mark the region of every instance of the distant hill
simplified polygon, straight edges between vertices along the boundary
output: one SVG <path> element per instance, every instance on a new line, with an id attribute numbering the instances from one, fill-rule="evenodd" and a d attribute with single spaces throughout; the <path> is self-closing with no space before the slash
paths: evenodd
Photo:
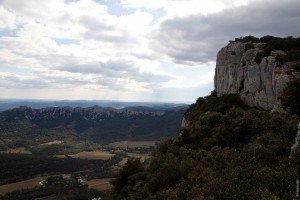
<path id="1" fill-rule="evenodd" d="M 48 107 L 83 107 L 81 108 L 91 107 L 95 105 L 103 107 L 110 107 L 118 109 L 121 109 L 127 107 L 135 108 L 138 107 L 149 108 L 162 109 L 166 109 L 184 106 L 186 106 L 186 104 L 180 103 L 171 103 L 149 102 L 127 102 L 111 100 L 44 100 L 26 99 L 22 100 L 12 99 L 4 99 L 0 100 L 0 111 L 2 111 L 10 109 L 17 108 L 21 106 L 25 106 L 37 109 Z"/>
<path id="2" fill-rule="evenodd" d="M 285 199 L 296 199 L 297 183 L 300 178 L 300 122 L 300 113 L 299 109 L 300 89 L 299 67 L 300 61 L 300 38 L 277 38 L 270 36 L 259 38 L 249 36 L 231 42 L 219 52 L 217 60 L 215 78 L 215 91 L 209 96 L 201 97 L 187 109 L 178 138 L 168 140 L 161 144 L 158 151 L 152 154 L 150 163 L 143 164 L 137 158 L 128 161 L 113 182 L 114 188 L 113 194 L 104 200 L 137 199 L 179 199 L 220 200 Z M 281 105 L 285 110 L 284 112 L 280 109 Z"/>
<path id="3" fill-rule="evenodd" d="M 94 141 L 102 143 L 119 140 L 159 140 L 170 137 L 176 136 L 181 124 L 182 117 L 187 107 L 183 106 L 173 108 L 169 107 L 158 108 L 142 107 L 142 106 L 119 109 L 108 107 L 104 107 L 96 106 L 84 108 L 80 107 L 51 107 L 39 109 L 35 109 L 25 106 L 4 111 L 0 113 L 0 136 L 3 140 L 14 141 L 12 146 L 23 146 L 31 142 L 32 139 L 38 140 L 43 137 L 50 137 L 54 139 L 74 138 Z"/>

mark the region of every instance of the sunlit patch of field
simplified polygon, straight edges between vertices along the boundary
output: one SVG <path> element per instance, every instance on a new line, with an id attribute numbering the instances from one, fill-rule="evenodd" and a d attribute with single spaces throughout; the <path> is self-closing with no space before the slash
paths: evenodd
<path id="1" fill-rule="evenodd" d="M 97 160 L 99 159 L 102 160 L 107 160 L 115 155 L 110 153 L 111 152 L 97 150 L 95 151 L 83 151 L 76 154 L 70 155 L 72 158 L 82 159 Z"/>
<path id="2" fill-rule="evenodd" d="M 94 189 L 100 191 L 104 191 L 111 190 L 112 188 L 111 184 L 110 186 L 110 180 L 112 179 L 108 178 L 103 178 L 105 179 L 93 179 L 86 182 L 83 184 L 89 185 L 87 186 L 91 189 Z"/>
<path id="3" fill-rule="evenodd" d="M 111 143 L 107 146 L 111 147 L 116 148 L 144 148 L 155 147 L 158 142 L 159 141 L 120 141 L 118 142 Z"/>
<path id="4" fill-rule="evenodd" d="M 44 180 L 40 177 L 36 177 L 38 178 L 35 178 L 27 180 L 14 183 L 2 185 L 0 187 L 0 194 L 5 195 L 3 194 L 9 193 L 15 190 L 28 189 L 29 189 L 40 186 L 40 182 L 41 182 Z"/>
<path id="5" fill-rule="evenodd" d="M 53 155 L 53 157 L 58 158 L 66 158 L 68 156 L 64 155 Z"/>
<path id="6" fill-rule="evenodd" d="M 37 146 L 44 146 L 55 145 L 60 144 L 63 142 L 59 140 L 55 140 L 50 142 L 40 144 Z"/>
<path id="7" fill-rule="evenodd" d="M 148 159 L 149 159 L 151 155 L 149 154 L 145 154 L 131 153 L 127 153 L 128 156 L 134 158 L 141 158 L 139 159 L 143 162 Z"/>
<path id="8" fill-rule="evenodd" d="M 32 154 L 32 152 L 28 150 L 24 147 L 20 147 L 16 148 L 12 148 L 4 151 L 0 151 L 0 153 L 9 154 Z"/>

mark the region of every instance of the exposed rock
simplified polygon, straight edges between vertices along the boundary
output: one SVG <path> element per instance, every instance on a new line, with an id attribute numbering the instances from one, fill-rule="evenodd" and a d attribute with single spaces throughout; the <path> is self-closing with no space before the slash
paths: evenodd
<path id="1" fill-rule="evenodd" d="M 298 152 L 299 152 L 300 148 L 300 122 L 298 125 L 298 130 L 297 134 L 295 138 L 295 142 L 291 148 L 290 158 L 295 154 Z"/>
<path id="2" fill-rule="evenodd" d="M 77 108 L 69 107 L 51 107 L 39 109 L 34 109 L 24 106 L 5 111 L 1 114 L 9 119 L 17 119 L 40 120 L 53 120 L 72 119 L 77 118 L 75 119 L 80 119 L 88 121 L 100 121 L 108 119 L 117 118 L 121 118 L 125 119 L 130 118 L 137 118 L 143 116 L 149 116 L 147 117 L 156 116 L 162 116 L 166 113 L 163 111 L 136 111 L 124 108 L 125 109 L 117 109 L 106 107 L 95 106 L 86 108 L 76 107 Z"/>
<path id="3" fill-rule="evenodd" d="M 189 122 L 184 118 L 186 117 L 183 117 L 181 125 L 181 128 L 184 128 L 189 126 Z"/>
<path id="4" fill-rule="evenodd" d="M 290 81 L 293 76 L 291 72 L 289 63 L 280 63 L 276 61 L 276 56 L 286 54 L 282 51 L 272 51 L 269 56 L 265 56 L 260 60 L 255 59 L 257 54 L 263 52 L 262 48 L 263 44 L 259 43 L 254 44 L 252 49 L 247 49 L 246 43 L 238 42 L 232 42 L 218 52 L 217 59 L 214 82 L 216 91 L 218 95 L 238 93 L 245 104 L 254 107 L 256 107 L 268 110 L 281 110 L 280 96 L 287 82 Z"/>

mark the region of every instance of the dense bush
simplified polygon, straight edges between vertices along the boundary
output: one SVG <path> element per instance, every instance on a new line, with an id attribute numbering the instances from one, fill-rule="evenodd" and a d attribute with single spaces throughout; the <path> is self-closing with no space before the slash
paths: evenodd
<path id="1" fill-rule="evenodd" d="M 189 126 L 181 130 L 181 136 L 176 140 L 168 140 L 160 146 L 159 151 L 154 154 L 149 165 L 145 165 L 143 170 L 126 177 L 127 183 L 122 189 L 118 188 L 110 199 L 201 199 L 250 199 L 293 199 L 295 194 L 296 164 L 297 157 L 293 160 L 289 159 L 290 152 L 297 130 L 298 117 L 288 114 L 267 112 L 243 107 L 235 95 L 227 95 L 219 98 L 214 94 L 204 98 L 199 98 L 197 102 L 190 107 L 185 116 L 189 121 Z M 138 170 L 141 164 L 136 163 Z"/>
<path id="2" fill-rule="evenodd" d="M 281 56 L 277 58 L 279 62 L 283 63 L 284 62 L 288 62 L 300 60 L 300 38 L 295 38 L 291 36 L 285 38 L 281 38 L 272 36 L 266 36 L 259 38 L 252 36 L 246 36 L 241 38 L 236 38 L 235 42 L 236 41 L 246 43 L 245 45 L 245 49 L 246 51 L 250 49 L 254 48 L 253 42 L 254 43 L 264 43 L 263 50 L 263 51 L 257 54 L 255 60 L 255 62 L 260 63 L 263 57 L 269 56 L 272 50 L 281 50 L 286 52 L 286 56 Z"/>
<path id="3" fill-rule="evenodd" d="M 297 78 L 287 83 L 287 84 L 284 90 L 281 98 L 281 102 L 284 107 L 288 109 L 292 112 L 298 115 L 300 115 L 300 78 Z"/>
<path id="4" fill-rule="evenodd" d="M 256 55 L 255 59 L 253 60 L 257 63 L 261 63 L 262 59 L 268 55 L 264 52 L 258 52 Z"/>

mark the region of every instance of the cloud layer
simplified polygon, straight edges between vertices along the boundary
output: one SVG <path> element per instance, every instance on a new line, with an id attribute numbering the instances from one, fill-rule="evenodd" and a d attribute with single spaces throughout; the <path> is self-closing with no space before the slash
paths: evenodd
<path id="1" fill-rule="evenodd" d="M 268 35 L 300 37 L 300 0 L 290 0 L 275 1 L 267 0 L 214 0 L 210 1 L 198 0 L 145 0 L 141 1 L 131 0 L 98 1 L 88 0 L 67 1 L 59 0 L 44 1 L 32 0 L 1 0 L 0 6 L 0 98 L 48 98 L 71 99 L 112 99 L 142 101 L 193 101 L 198 97 L 209 93 L 212 88 L 215 57 L 218 50 L 230 40 L 240 36 L 251 35 L 259 36 Z"/>

